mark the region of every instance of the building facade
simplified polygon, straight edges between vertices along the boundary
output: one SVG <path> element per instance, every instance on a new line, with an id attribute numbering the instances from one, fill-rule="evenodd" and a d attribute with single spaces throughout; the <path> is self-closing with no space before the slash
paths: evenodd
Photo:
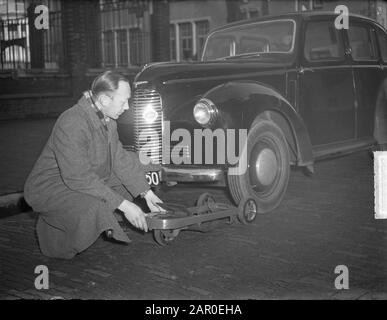
<path id="1" fill-rule="evenodd" d="M 347 5 L 350 12 L 366 15 L 387 26 L 387 12 L 386 1 L 377 0 L 359 1 L 342 0 L 338 1 L 306 0 L 33 0 L 0 0 L 0 119 L 15 118 L 30 116 L 55 116 L 76 102 L 82 91 L 88 88 L 94 76 L 106 69 L 117 69 L 132 79 L 142 66 L 147 63 L 161 61 L 194 61 L 200 59 L 205 39 L 210 30 L 229 22 L 272 14 L 306 10 L 333 10 L 339 4 Z M 44 18 L 47 18 L 48 28 L 44 28 Z"/>
<path id="2" fill-rule="evenodd" d="M 169 1 L 131 0 L 132 1 L 107 0 L 0 0 L 0 119 L 19 118 L 30 116 L 55 116 L 76 102 L 82 92 L 88 88 L 94 76 L 106 69 L 118 69 L 132 80 L 141 66 L 152 61 L 166 61 L 170 59 L 169 46 Z M 44 17 L 48 22 L 47 28 L 44 27 Z"/>

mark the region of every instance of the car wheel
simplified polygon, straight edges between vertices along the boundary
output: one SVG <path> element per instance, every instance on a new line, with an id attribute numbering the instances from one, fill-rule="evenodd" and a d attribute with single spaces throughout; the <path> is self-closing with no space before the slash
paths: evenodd
<path id="1" fill-rule="evenodd" d="M 172 242 L 174 240 L 175 236 L 171 230 L 161 230 L 155 229 L 153 233 L 155 241 L 160 245 L 163 246 L 165 246 Z"/>
<path id="2" fill-rule="evenodd" d="M 196 203 L 197 206 L 207 206 L 208 208 L 209 209 L 202 213 L 208 213 L 212 212 L 215 208 L 216 204 L 216 201 L 214 197 L 209 193 L 204 193 L 200 195 Z"/>
<path id="3" fill-rule="evenodd" d="M 238 207 L 238 218 L 241 223 L 246 224 L 252 223 L 255 219 L 257 215 L 258 207 L 256 200 L 252 198 L 247 198 L 249 199 L 242 199 Z"/>
<path id="4" fill-rule="evenodd" d="M 277 125 L 270 121 L 262 120 L 253 125 L 249 132 L 247 139 L 247 149 L 246 160 L 247 168 L 238 174 L 232 174 L 232 168 L 229 168 L 228 177 L 229 190 L 236 204 L 240 203 L 242 199 L 252 197 L 256 200 L 258 207 L 258 213 L 266 213 L 271 211 L 279 205 L 286 191 L 289 179 L 290 165 L 290 158 L 287 143 L 283 133 Z"/>

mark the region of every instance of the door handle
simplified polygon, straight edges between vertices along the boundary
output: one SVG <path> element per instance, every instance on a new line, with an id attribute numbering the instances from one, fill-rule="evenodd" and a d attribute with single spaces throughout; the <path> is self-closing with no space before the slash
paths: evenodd
<path id="1" fill-rule="evenodd" d="M 308 71 L 310 72 L 314 72 L 314 70 L 310 68 L 305 68 L 301 67 L 299 71 L 300 74 L 303 74 Z"/>

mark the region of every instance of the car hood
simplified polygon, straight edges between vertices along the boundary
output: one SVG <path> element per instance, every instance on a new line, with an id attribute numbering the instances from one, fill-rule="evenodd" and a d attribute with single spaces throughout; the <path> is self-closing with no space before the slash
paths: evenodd
<path id="1" fill-rule="evenodd" d="M 170 81 L 182 81 L 195 78 L 204 78 L 203 80 L 209 77 L 220 77 L 230 75 L 234 76 L 238 74 L 248 73 L 265 72 L 275 70 L 287 69 L 290 64 L 270 61 L 244 60 L 242 61 L 228 60 L 226 61 L 198 62 L 186 63 L 172 63 L 174 62 L 157 63 L 146 65 L 135 78 L 136 83 L 144 82 L 153 83 L 154 85 L 167 83 Z"/>

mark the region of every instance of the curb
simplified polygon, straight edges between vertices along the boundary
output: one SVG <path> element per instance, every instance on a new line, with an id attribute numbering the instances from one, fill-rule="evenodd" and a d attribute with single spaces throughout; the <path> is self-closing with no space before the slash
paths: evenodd
<path id="1" fill-rule="evenodd" d="M 19 192 L 15 193 L 0 195 L 0 218 L 4 216 L 9 216 L 7 215 L 15 214 L 27 211 L 32 209 L 28 206 L 28 205 L 25 200 L 22 192 Z"/>

